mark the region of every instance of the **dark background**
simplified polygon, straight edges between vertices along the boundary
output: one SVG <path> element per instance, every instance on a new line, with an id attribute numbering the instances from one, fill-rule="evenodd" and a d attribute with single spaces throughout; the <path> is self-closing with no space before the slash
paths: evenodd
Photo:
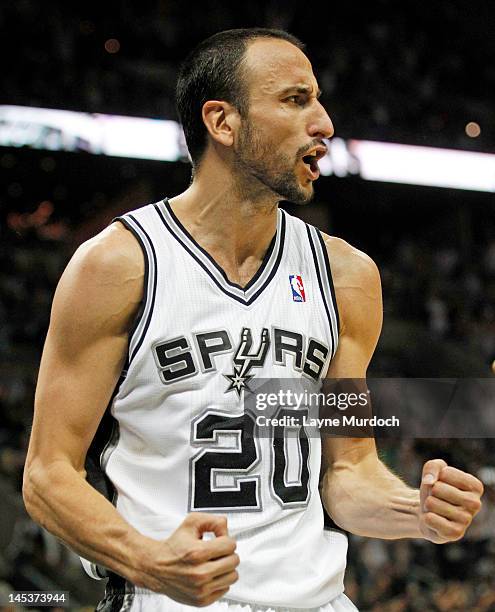
<path id="1" fill-rule="evenodd" d="M 248 3 L 163 1 L 76 3 L 24 0 L 0 3 L 0 103 L 170 119 L 176 119 L 173 96 L 178 64 L 196 43 L 220 29 L 255 26 L 282 27 L 304 40 L 338 137 L 495 152 L 494 100 L 495 84 L 495 8 L 492 2 L 448 0 L 428 3 L 383 1 L 330 3 L 252 1 Z M 20 496 L 22 471 L 32 415 L 33 392 L 54 289 L 62 271 L 77 245 L 100 230 L 118 213 L 184 190 L 190 179 L 188 164 L 146 161 L 0 147 L 0 492 L 0 589 L 70 589 L 75 608 L 96 603 L 102 586 L 81 574 L 78 559 L 26 517 Z M 289 211 L 366 251 L 380 267 L 384 293 L 384 330 L 370 369 L 370 376 L 488 377 L 495 354 L 495 197 L 488 193 L 366 182 L 357 177 L 319 178 L 314 203 L 303 209 L 285 205 Z M 363 611 L 449 610 L 470 611 L 495 610 L 495 504 L 495 446 L 492 440 L 435 440 L 380 443 L 385 460 L 412 485 L 417 486 L 423 460 L 441 456 L 456 466 L 483 475 L 487 491 L 485 507 L 463 542 L 440 547 L 420 542 L 351 539 L 346 585 L 348 594 Z M 482 127 L 479 138 L 468 138 L 464 128 L 472 120 Z M 120 42 L 118 53 L 107 53 L 104 43 L 112 37 Z"/>

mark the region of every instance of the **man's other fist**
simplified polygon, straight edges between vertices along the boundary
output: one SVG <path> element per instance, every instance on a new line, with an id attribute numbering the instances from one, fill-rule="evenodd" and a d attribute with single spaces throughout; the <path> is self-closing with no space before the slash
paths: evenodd
<path id="1" fill-rule="evenodd" d="M 237 567 L 239 563 L 239 556 L 235 553 L 236 541 L 229 536 L 226 517 L 212 514 L 195 512 L 188 515 L 168 539 L 161 541 L 149 540 L 141 573 L 137 577 L 136 584 L 166 595 L 178 602 L 200 607 L 211 604 L 227 593 L 230 587 L 238 578 Z M 212 532 L 216 536 L 205 541 L 203 534 Z"/>
<path id="2" fill-rule="evenodd" d="M 450 466 L 444 461 L 440 459 L 434 459 L 426 462 L 423 468 L 420 490 L 420 530 L 424 537 L 432 542 L 441 544 L 461 539 L 475 516 L 481 508 L 481 497 L 483 493 L 483 485 L 481 481 L 472 475 Z"/>

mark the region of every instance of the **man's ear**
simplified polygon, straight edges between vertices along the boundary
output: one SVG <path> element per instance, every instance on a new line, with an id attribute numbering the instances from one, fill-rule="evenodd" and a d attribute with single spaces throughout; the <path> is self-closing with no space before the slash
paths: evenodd
<path id="1" fill-rule="evenodd" d="M 209 134 L 214 141 L 228 147 L 233 145 L 236 133 L 240 124 L 240 119 L 238 111 L 232 105 L 225 101 L 209 100 L 203 105 L 202 112 L 202 117 Z"/>

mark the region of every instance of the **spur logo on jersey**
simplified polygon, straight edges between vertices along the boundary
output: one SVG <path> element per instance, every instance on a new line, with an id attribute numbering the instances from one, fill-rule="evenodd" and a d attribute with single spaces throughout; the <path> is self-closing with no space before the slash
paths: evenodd
<path id="1" fill-rule="evenodd" d="M 182 336 L 156 343 L 152 348 L 154 357 L 162 382 L 167 385 L 203 373 L 220 371 L 228 382 L 225 392 L 235 391 L 240 396 L 258 370 L 267 365 L 283 366 L 286 370 L 284 376 L 289 377 L 296 372 L 317 382 L 324 370 L 330 350 L 324 343 L 312 338 L 308 338 L 300 333 L 275 327 L 263 329 L 257 332 L 245 327 L 241 330 L 239 342 L 234 343 L 228 330 L 222 329 L 214 331 L 194 333 L 189 337 Z M 233 354 L 225 366 L 225 357 L 219 357 L 228 354 Z M 267 376 L 273 375 L 271 367 Z"/>
<path id="2" fill-rule="evenodd" d="M 305 291 L 302 278 L 300 275 L 289 275 L 289 280 L 292 292 L 293 302 L 305 302 L 306 300 L 305 295 Z"/>
<path id="3" fill-rule="evenodd" d="M 270 344 L 269 332 L 265 327 L 261 333 L 261 339 L 257 351 L 250 353 L 253 343 L 251 330 L 248 328 L 243 328 L 241 335 L 241 340 L 233 360 L 233 374 L 224 374 L 224 377 L 231 382 L 226 392 L 235 390 L 240 397 L 242 390 L 246 387 L 249 380 L 253 378 L 254 374 L 250 374 L 251 368 L 256 367 L 263 367 Z"/>

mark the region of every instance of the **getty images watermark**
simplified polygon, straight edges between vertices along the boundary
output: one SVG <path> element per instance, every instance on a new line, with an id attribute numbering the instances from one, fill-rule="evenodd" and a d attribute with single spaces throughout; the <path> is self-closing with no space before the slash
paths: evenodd
<path id="1" fill-rule="evenodd" d="M 328 379 L 319 384 L 302 377 L 298 379 L 252 379 L 244 394 L 244 412 L 256 425 L 254 435 L 261 437 L 286 435 L 287 431 L 303 428 L 307 436 L 320 436 L 394 438 L 495 438 L 495 377 L 455 379 L 372 378 L 368 379 Z"/>
<path id="2" fill-rule="evenodd" d="M 337 428 L 346 427 L 400 427 L 400 421 L 398 417 L 394 416 L 383 418 L 371 415 L 367 416 L 356 414 L 353 409 L 361 409 L 368 410 L 370 406 L 370 391 L 352 392 L 313 392 L 306 390 L 297 392 L 289 388 L 267 393 L 258 392 L 255 396 L 256 413 L 269 409 L 276 410 L 276 415 L 256 414 L 255 423 L 260 427 L 272 426 L 295 427 Z M 335 409 L 343 413 L 323 416 L 311 415 L 315 411 L 310 408 L 326 409 Z"/>

